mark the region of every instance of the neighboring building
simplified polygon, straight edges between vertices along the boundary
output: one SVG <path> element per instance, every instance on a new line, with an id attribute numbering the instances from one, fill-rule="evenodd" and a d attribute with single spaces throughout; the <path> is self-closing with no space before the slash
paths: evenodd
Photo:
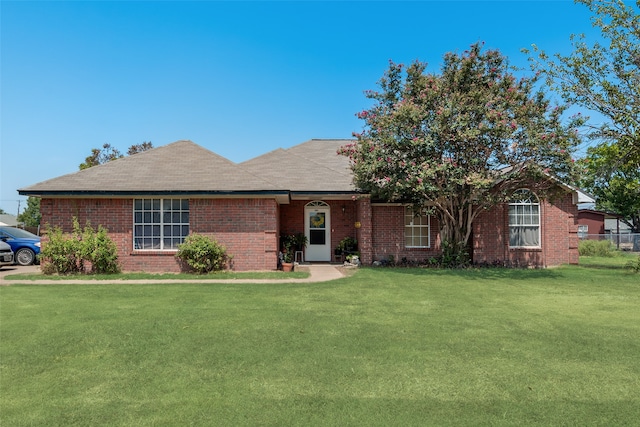
<path id="1" fill-rule="evenodd" d="M 0 214 L 0 226 L 12 226 L 14 227 L 18 225 L 18 221 L 16 216 L 15 215 L 7 214 Z"/>
<path id="2" fill-rule="evenodd" d="M 577 215 L 578 223 L 578 233 L 580 238 L 585 238 L 589 235 L 620 234 L 627 234 L 631 233 L 631 227 L 624 223 L 618 215 L 596 210 L 579 210 Z"/>
<path id="3" fill-rule="evenodd" d="M 604 234 L 605 230 L 604 221 L 605 223 L 605 218 L 608 214 L 604 212 L 592 210 L 588 210 L 579 210 L 577 215 L 578 227 L 578 232 L 579 238 L 583 239 L 587 237 L 587 235 L 597 235 Z"/>
<path id="4" fill-rule="evenodd" d="M 348 235 L 357 239 L 362 262 L 367 264 L 384 259 L 423 261 L 440 253 L 439 225 L 434 217 L 414 215 L 408 207 L 398 203 L 386 203 L 374 200 L 354 188 L 348 159 L 336 153 L 348 140 L 311 140 L 288 149 L 278 149 L 245 162 L 236 164 L 189 141 L 180 141 L 20 189 L 19 194 L 41 198 L 42 222 L 71 232 L 74 215 L 83 224 L 89 220 L 93 226 L 104 225 L 118 247 L 119 259 L 124 271 L 178 271 L 180 267 L 174 255 L 177 247 L 190 232 L 209 235 L 225 246 L 233 257 L 232 268 L 238 270 L 270 270 L 276 268 L 280 236 L 304 232 L 310 241 L 304 253 L 306 262 L 335 262 L 334 248 Z M 543 267 L 578 262 L 577 205 L 582 193 L 568 186 L 557 184 L 565 190 L 564 196 L 550 204 L 524 188 L 511 203 L 498 206 L 482 214 L 474 223 L 472 249 L 473 262 L 502 263 Z"/>

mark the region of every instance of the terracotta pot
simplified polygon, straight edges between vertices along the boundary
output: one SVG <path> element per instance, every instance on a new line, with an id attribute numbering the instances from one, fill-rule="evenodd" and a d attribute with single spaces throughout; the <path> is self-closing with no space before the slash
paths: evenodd
<path id="1" fill-rule="evenodd" d="M 284 272 L 289 272 L 293 270 L 293 263 L 282 263 L 282 267 Z"/>

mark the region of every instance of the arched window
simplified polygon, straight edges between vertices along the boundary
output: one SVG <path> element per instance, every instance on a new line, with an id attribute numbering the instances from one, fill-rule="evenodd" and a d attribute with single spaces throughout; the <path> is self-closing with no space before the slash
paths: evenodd
<path id="1" fill-rule="evenodd" d="M 520 189 L 515 192 L 512 197 L 509 204 L 509 243 L 510 247 L 540 247 L 540 205 L 538 200 L 534 193 L 526 189 Z"/>

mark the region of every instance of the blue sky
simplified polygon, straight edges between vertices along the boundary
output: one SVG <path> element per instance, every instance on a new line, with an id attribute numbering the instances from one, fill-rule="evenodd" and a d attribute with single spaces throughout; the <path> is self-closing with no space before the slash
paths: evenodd
<path id="1" fill-rule="evenodd" d="M 363 125 L 354 115 L 370 104 L 362 92 L 374 88 L 391 61 L 408 63 L 416 59 L 429 63 L 432 71 L 438 70 L 444 52 L 463 51 L 475 41 L 484 41 L 487 48 L 498 48 L 515 66 L 527 66 L 526 56 L 519 51 L 534 43 L 549 52 L 570 52 L 570 33 L 598 34 L 591 27 L 589 10 L 570 1 L 511 1 L 342 2 L 338 1 L 271 2 L 65 1 L 58 2 L 0 1 L 1 26 L 0 209 L 17 214 L 19 188 L 75 171 L 91 149 L 109 143 L 124 153 L 130 145 L 150 141 L 159 146 L 187 138 L 237 163 L 280 147 L 289 147 L 313 138 L 348 138 Z"/>

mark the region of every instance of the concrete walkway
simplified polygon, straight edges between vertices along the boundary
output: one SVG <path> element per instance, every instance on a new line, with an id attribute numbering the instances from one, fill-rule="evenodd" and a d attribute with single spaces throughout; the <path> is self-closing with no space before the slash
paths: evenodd
<path id="1" fill-rule="evenodd" d="M 4 276 L 16 274 L 28 274 L 40 272 L 39 266 L 31 266 L 23 267 L 19 266 L 5 267 L 0 271 L 0 286 L 7 286 L 17 284 L 50 285 L 59 284 L 143 284 L 168 283 L 170 284 L 207 283 L 261 283 L 265 284 L 274 283 L 306 283 L 323 282 L 338 279 L 344 277 L 341 265 L 317 264 L 313 264 L 297 266 L 300 271 L 309 271 L 310 277 L 303 279 L 231 279 L 205 279 L 181 280 L 175 279 L 143 280 L 93 280 L 87 277 L 87 279 L 51 280 L 44 279 L 40 280 L 7 280 Z"/>

